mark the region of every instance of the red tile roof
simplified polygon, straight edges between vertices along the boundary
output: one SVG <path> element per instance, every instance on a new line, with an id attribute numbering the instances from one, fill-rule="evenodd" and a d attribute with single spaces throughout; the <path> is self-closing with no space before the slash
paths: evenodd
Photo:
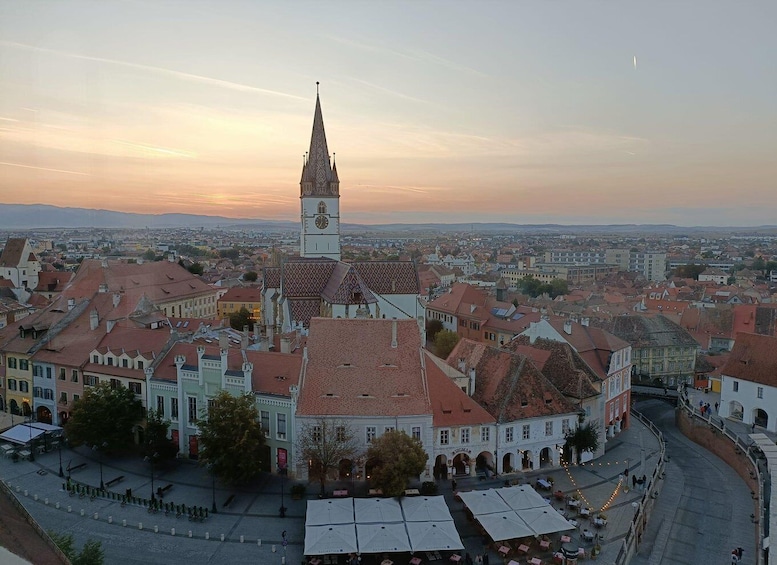
<path id="1" fill-rule="evenodd" d="M 429 357 L 430 353 L 424 352 L 426 359 L 425 365 L 433 415 L 433 424 L 437 427 L 487 424 L 494 423 L 495 419 L 489 413 L 457 386 L 455 382 L 444 373 Z"/>
<path id="2" fill-rule="evenodd" d="M 736 337 L 735 344 L 728 361 L 721 370 L 723 375 L 773 387 L 777 387 L 777 356 L 775 352 L 777 348 L 777 337 L 746 333 L 739 333 Z"/>

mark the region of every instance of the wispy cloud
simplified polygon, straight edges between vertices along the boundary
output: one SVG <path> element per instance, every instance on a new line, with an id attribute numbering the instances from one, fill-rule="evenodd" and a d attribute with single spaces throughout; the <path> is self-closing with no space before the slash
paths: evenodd
<path id="1" fill-rule="evenodd" d="M 43 167 L 28 165 L 17 163 L 4 162 L 0 162 L 0 166 L 8 166 L 24 168 L 44 171 L 61 173 L 66 174 L 84 176 L 92 176 L 88 173 L 59 169 Z"/>
<path id="2" fill-rule="evenodd" d="M 37 52 L 75 59 L 102 63 L 120 66 L 168 76 L 179 79 L 244 92 L 250 92 L 279 97 L 301 100 L 308 100 L 296 95 L 215 78 L 209 77 L 153 66 L 106 58 L 85 55 L 8 41 L 0 41 L 0 46 Z"/>
<path id="3" fill-rule="evenodd" d="M 363 85 L 368 87 L 391 95 L 403 99 L 421 103 L 426 104 L 430 104 L 430 102 L 419 98 L 415 97 L 381 86 L 359 79 L 351 77 L 352 81 Z"/>
<path id="4" fill-rule="evenodd" d="M 196 158 L 197 154 L 181 150 L 130 142 L 125 140 L 113 139 L 112 142 L 138 150 L 147 155 L 164 157 L 162 156 L 189 158 Z"/>

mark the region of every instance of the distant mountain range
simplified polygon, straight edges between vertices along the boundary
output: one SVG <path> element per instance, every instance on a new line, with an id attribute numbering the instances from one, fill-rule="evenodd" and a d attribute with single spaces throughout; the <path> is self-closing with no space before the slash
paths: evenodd
<path id="1" fill-rule="evenodd" d="M 248 229 L 273 232 L 296 231 L 300 228 L 298 222 L 185 214 L 143 214 L 43 205 L 0 204 L 0 230 L 50 229 L 57 228 L 201 228 Z M 486 223 L 422 223 L 410 224 L 400 223 L 373 225 L 342 223 L 343 232 L 360 233 L 421 232 L 511 232 L 597 234 L 662 234 L 671 235 L 713 233 L 717 234 L 728 233 L 777 235 L 777 226 L 735 227 L 707 226 L 684 227 L 667 224 L 633 224 L 585 225 Z"/>

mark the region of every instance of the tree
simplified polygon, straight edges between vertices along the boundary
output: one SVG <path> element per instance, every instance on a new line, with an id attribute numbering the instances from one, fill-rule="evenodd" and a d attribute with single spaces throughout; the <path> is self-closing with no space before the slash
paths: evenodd
<path id="1" fill-rule="evenodd" d="M 105 450 L 126 448 L 133 443 L 133 428 L 141 419 L 143 415 L 142 403 L 128 387 L 120 386 L 113 388 L 106 381 L 93 387 L 85 387 L 84 396 L 75 402 L 71 416 L 65 426 L 68 441 L 74 446 L 83 445 L 92 446 L 106 443 Z"/>
<path id="2" fill-rule="evenodd" d="M 373 462 L 371 481 L 375 488 L 382 490 L 384 496 L 399 496 L 403 494 L 411 477 L 418 477 L 425 468 L 428 457 L 419 439 L 412 438 L 403 431 L 390 430 L 371 442 L 367 455 L 367 460 Z"/>
<path id="3" fill-rule="evenodd" d="M 564 459 L 569 460 L 573 451 L 576 455 L 577 464 L 581 464 L 582 454 L 585 452 L 593 452 L 597 450 L 599 446 L 599 431 L 597 426 L 592 421 L 584 424 L 582 423 L 573 430 L 569 430 L 565 436 L 564 453 Z"/>
<path id="4" fill-rule="evenodd" d="M 437 333 L 434 339 L 435 351 L 440 358 L 447 358 L 461 337 L 455 332 L 444 329 Z"/>
<path id="5" fill-rule="evenodd" d="M 339 469 L 340 462 L 344 459 L 353 460 L 357 454 L 358 444 L 355 432 L 348 421 L 336 419 L 319 418 L 312 424 L 306 424 L 302 426 L 298 440 L 298 447 L 303 457 L 311 462 L 310 469 L 310 478 L 320 482 L 321 494 L 325 494 L 325 487 L 329 471 Z"/>
<path id="6" fill-rule="evenodd" d="M 250 326 L 251 322 L 251 314 L 249 310 L 245 307 L 241 307 L 240 310 L 229 315 L 230 325 L 233 329 L 236 329 L 242 331 L 245 326 Z"/>
<path id="7" fill-rule="evenodd" d="M 202 275 L 204 271 L 204 268 L 202 264 L 198 262 L 194 262 L 186 269 L 191 273 L 197 275 Z"/>
<path id="8" fill-rule="evenodd" d="M 176 456 L 178 451 L 178 447 L 168 436 L 170 424 L 170 420 L 164 420 L 160 414 L 153 410 L 149 410 L 148 412 L 145 436 L 146 444 L 144 447 L 144 455 L 151 457 L 155 456 L 161 461 L 170 460 Z"/>
<path id="9" fill-rule="evenodd" d="M 223 389 L 209 404 L 208 409 L 197 422 L 200 433 L 200 444 L 202 448 L 199 461 L 204 465 L 212 466 L 212 473 L 230 484 L 244 484 L 257 477 L 261 473 L 262 461 L 262 448 L 265 443 L 265 435 L 258 420 L 259 416 L 253 394 L 249 393 L 235 397 Z"/>
<path id="10" fill-rule="evenodd" d="M 437 319 L 431 319 L 427 321 L 426 328 L 427 339 L 434 342 L 435 338 L 440 331 L 444 329 L 443 323 Z"/>
<path id="11" fill-rule="evenodd" d="M 72 565 L 102 565 L 104 562 L 104 553 L 101 546 L 101 542 L 92 540 L 86 542 L 80 553 L 77 553 L 74 546 L 74 540 L 72 534 L 59 534 L 55 532 L 49 531 L 49 536 L 68 559 Z"/>
<path id="12" fill-rule="evenodd" d="M 248 282 L 256 282 L 258 278 L 258 273 L 254 271 L 248 271 L 243 275 L 243 279 Z"/>
<path id="13" fill-rule="evenodd" d="M 697 281 L 699 274 L 706 270 L 706 265 L 686 264 L 688 265 L 682 265 L 677 267 L 674 272 L 674 275 L 681 278 L 692 278 Z"/>
<path id="14" fill-rule="evenodd" d="M 156 254 L 153 250 L 149 248 L 143 253 L 142 258 L 147 261 L 154 261 L 156 258 Z"/>

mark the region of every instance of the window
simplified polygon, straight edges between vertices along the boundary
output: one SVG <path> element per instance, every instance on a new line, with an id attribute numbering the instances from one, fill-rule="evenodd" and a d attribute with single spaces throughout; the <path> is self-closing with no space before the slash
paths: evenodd
<path id="1" fill-rule="evenodd" d="M 90 375 L 86 375 L 85 378 L 85 384 L 91 386 L 96 386 L 99 382 L 99 378 L 96 376 Z"/>
<path id="2" fill-rule="evenodd" d="M 111 389 L 115 389 L 114 390 L 119 388 L 121 384 L 119 380 L 114 378 L 111 378 L 110 381 L 110 385 Z"/>
<path id="3" fill-rule="evenodd" d="M 486 426 L 482 426 L 484 427 L 481 427 L 481 440 L 482 442 L 486 442 L 490 441 L 490 428 Z"/>
<path id="4" fill-rule="evenodd" d="M 128 359 L 124 358 L 122 360 L 122 367 L 127 368 L 129 366 Z"/>
<path id="5" fill-rule="evenodd" d="M 107 360 L 107 365 L 112 366 L 113 366 L 113 359 L 112 357 L 108 357 Z"/>
<path id="6" fill-rule="evenodd" d="M 265 435 L 269 435 L 270 431 L 270 415 L 269 411 L 261 411 L 260 415 L 261 427 L 265 434 Z"/>
<path id="7" fill-rule="evenodd" d="M 43 390 L 42 387 L 33 387 L 33 396 L 36 398 L 42 398 L 43 394 Z"/>
<path id="8" fill-rule="evenodd" d="M 525 440 L 529 440 L 530 438 L 530 426 L 529 424 L 526 424 L 522 425 L 522 439 Z"/>
<path id="9" fill-rule="evenodd" d="M 165 396 L 157 395 L 156 400 L 157 400 L 156 405 L 156 412 L 159 417 L 164 417 L 165 412 L 165 408 L 164 397 Z"/>
<path id="10" fill-rule="evenodd" d="M 46 367 L 46 378 L 51 379 L 52 377 L 52 368 L 50 367 Z"/>
<path id="11" fill-rule="evenodd" d="M 137 369 L 142 370 L 144 369 L 144 361 L 140 360 L 136 362 L 137 368 Z"/>
<path id="12" fill-rule="evenodd" d="M 197 398 L 189 395 L 188 400 L 188 421 L 189 425 L 195 424 L 197 420 L 198 413 L 197 412 Z"/>
<path id="13" fill-rule="evenodd" d="M 763 387 L 757 387 L 757 398 L 762 399 L 763 399 L 763 391 L 764 391 Z"/>
<path id="14" fill-rule="evenodd" d="M 461 443 L 470 443 L 470 429 L 468 428 L 462 428 L 461 431 Z"/>
<path id="15" fill-rule="evenodd" d="M 312 429 L 312 441 L 317 444 L 321 443 L 322 441 L 322 430 L 321 426 L 314 426 Z"/>
<path id="16" fill-rule="evenodd" d="M 448 445 L 449 443 L 449 430 L 445 429 L 444 430 L 440 430 L 440 444 L 443 445 Z"/>
<path id="17" fill-rule="evenodd" d="M 96 364 L 99 363 L 99 356 L 97 355 L 93 355 L 92 358 L 92 362 Z"/>
<path id="18" fill-rule="evenodd" d="M 8 357 L 7 362 L 8 369 L 9 368 L 16 369 L 17 367 L 17 359 L 14 357 Z"/>
<path id="19" fill-rule="evenodd" d="M 337 426 L 335 430 L 336 441 L 341 442 L 347 441 L 346 440 L 346 431 L 345 427 L 341 426 Z"/>
<path id="20" fill-rule="evenodd" d="M 60 400 L 59 398 L 60 403 L 67 404 L 68 401 L 67 392 L 61 392 L 60 395 Z"/>
<path id="21" fill-rule="evenodd" d="M 366 429 L 366 443 L 370 443 L 375 439 L 376 435 L 376 427 L 372 426 L 367 426 Z"/>
<path id="22" fill-rule="evenodd" d="M 8 379 L 7 384 L 8 391 L 9 390 L 17 391 L 17 383 L 16 379 Z"/>
<path id="23" fill-rule="evenodd" d="M 739 385 L 738 381 L 732 381 L 733 385 L 733 392 L 738 392 L 739 386 Z"/>
<path id="24" fill-rule="evenodd" d="M 514 441 L 514 428 L 511 426 L 505 428 L 505 441 L 509 443 Z"/>
<path id="25" fill-rule="evenodd" d="M 80 399 L 80 395 L 76 394 L 73 394 L 73 401 L 74 403 Z"/>
<path id="26" fill-rule="evenodd" d="M 394 431 L 395 428 L 392 426 L 386 426 L 384 429 L 384 433 L 386 433 Z"/>
<path id="27" fill-rule="evenodd" d="M 20 359 L 19 362 L 19 369 L 24 371 L 28 371 L 29 369 L 29 360 L 25 359 Z"/>
<path id="28" fill-rule="evenodd" d="M 44 389 L 44 398 L 47 400 L 53 400 L 54 398 L 54 391 L 51 389 Z"/>
<path id="29" fill-rule="evenodd" d="M 133 393 L 137 395 L 141 395 L 141 383 L 139 382 L 130 382 L 129 385 L 129 390 Z"/>
<path id="30" fill-rule="evenodd" d="M 569 419 L 563 419 L 562 422 L 562 434 L 566 436 L 569 432 L 570 430 L 570 426 Z"/>
<path id="31" fill-rule="evenodd" d="M 420 441 L 421 437 L 421 428 L 420 426 L 416 426 L 411 428 L 411 437 L 416 440 Z"/>
<path id="32" fill-rule="evenodd" d="M 75 368 L 74 370 L 73 368 L 71 376 L 71 381 L 74 383 L 78 383 L 79 381 L 78 372 Z"/>
<path id="33" fill-rule="evenodd" d="M 327 209 L 326 204 L 322 201 L 321 200 L 318 204 L 317 208 L 318 214 L 325 214 L 327 213 Z"/>
<path id="34" fill-rule="evenodd" d="M 553 435 L 553 421 L 549 421 L 545 422 L 545 436 L 549 436 Z"/>
<path id="35" fill-rule="evenodd" d="M 29 391 L 29 385 L 28 381 L 23 380 L 19 380 L 19 391 L 23 393 L 28 393 Z"/>
<path id="36" fill-rule="evenodd" d="M 170 400 L 170 409 L 171 419 L 176 420 L 178 419 L 178 398 L 173 396 Z"/>
<path id="37" fill-rule="evenodd" d="M 63 366 L 59 371 L 59 380 L 66 380 L 66 370 Z"/>
<path id="38" fill-rule="evenodd" d="M 277 413 L 277 439 L 285 440 L 287 431 L 286 428 L 286 415 L 281 413 Z"/>

